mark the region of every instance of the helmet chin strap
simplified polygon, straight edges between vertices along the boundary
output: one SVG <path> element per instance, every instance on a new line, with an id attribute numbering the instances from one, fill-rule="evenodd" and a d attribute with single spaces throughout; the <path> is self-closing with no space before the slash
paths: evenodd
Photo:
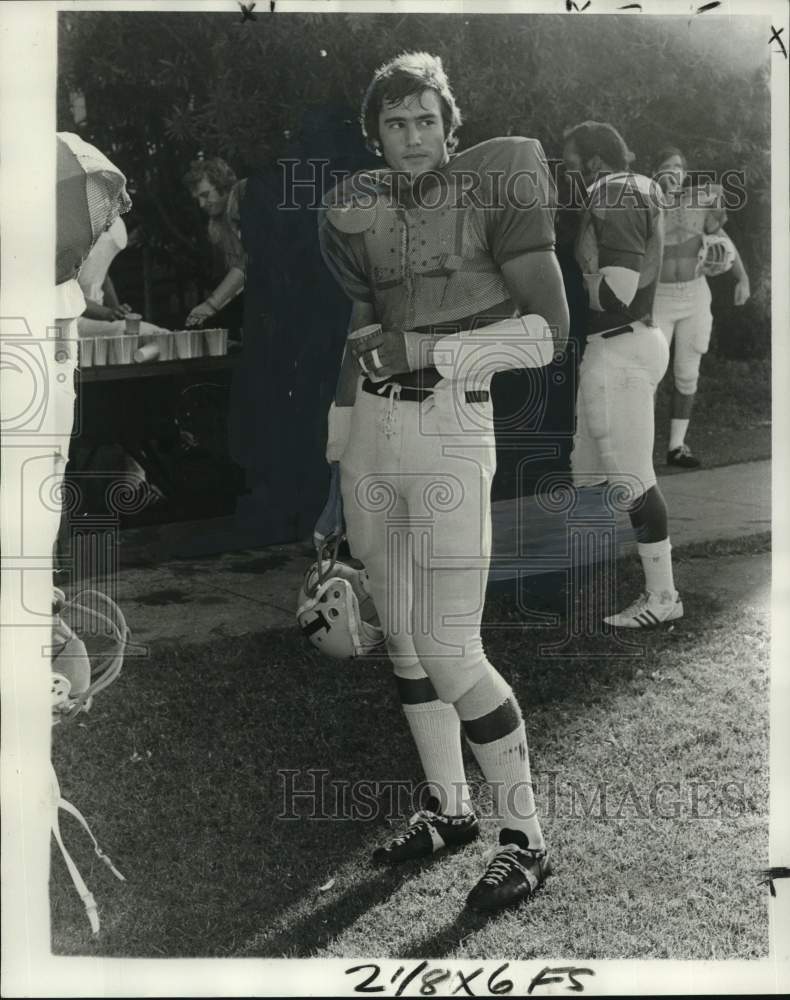
<path id="1" fill-rule="evenodd" d="M 337 561 L 339 548 L 340 544 L 344 537 L 343 535 L 338 535 L 330 542 L 324 540 L 315 543 L 317 562 L 316 562 L 318 574 L 315 589 L 316 590 L 328 579 L 332 576 Z M 323 569 L 325 553 L 329 556 L 329 563 L 328 568 L 324 571 Z"/>

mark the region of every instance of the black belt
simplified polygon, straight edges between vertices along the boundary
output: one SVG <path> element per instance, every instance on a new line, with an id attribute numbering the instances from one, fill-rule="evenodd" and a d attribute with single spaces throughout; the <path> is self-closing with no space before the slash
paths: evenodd
<path id="1" fill-rule="evenodd" d="M 599 334 L 591 334 L 591 336 L 600 336 L 602 339 L 606 339 L 630 332 L 633 332 L 633 327 L 630 325 L 626 325 L 602 332 Z"/>
<path id="2" fill-rule="evenodd" d="M 442 376 L 434 366 L 413 371 L 396 374 L 385 379 L 377 384 L 379 389 L 384 385 L 391 383 L 399 383 L 403 388 L 408 387 L 416 389 L 431 389 L 442 380 Z"/>
<path id="3" fill-rule="evenodd" d="M 362 384 L 362 391 L 381 397 L 388 397 L 391 393 L 392 388 L 398 384 L 395 380 L 376 384 L 365 378 Z M 420 389 L 408 386 L 400 386 L 400 400 L 420 402 L 433 395 L 433 389 Z M 466 390 L 465 395 L 466 403 L 488 402 L 490 398 L 489 390 Z"/>

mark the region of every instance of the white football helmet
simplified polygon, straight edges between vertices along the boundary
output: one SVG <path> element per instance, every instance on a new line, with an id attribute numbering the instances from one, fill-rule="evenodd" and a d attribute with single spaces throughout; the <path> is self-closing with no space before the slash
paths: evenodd
<path id="1" fill-rule="evenodd" d="M 726 234 L 722 232 L 711 234 L 703 234 L 702 239 L 702 245 L 698 254 L 698 273 L 707 276 L 717 276 L 731 269 L 735 259 L 735 248 L 732 242 Z"/>
<path id="2" fill-rule="evenodd" d="M 54 588 L 53 605 L 53 636 L 51 674 L 52 719 L 53 725 L 72 720 L 81 713 L 90 710 L 94 695 L 116 680 L 121 670 L 130 633 L 120 608 L 102 592 L 91 590 L 81 591 L 69 601 L 59 588 Z M 103 641 L 91 644 L 95 647 L 90 654 L 79 633 L 86 634 L 91 631 Z"/>
<path id="3" fill-rule="evenodd" d="M 332 559 L 324 559 L 322 553 L 319 558 L 308 570 L 298 596 L 297 622 L 309 641 L 322 652 L 336 659 L 346 659 L 369 655 L 383 650 L 384 634 L 369 589 L 369 579 L 366 571 Z"/>

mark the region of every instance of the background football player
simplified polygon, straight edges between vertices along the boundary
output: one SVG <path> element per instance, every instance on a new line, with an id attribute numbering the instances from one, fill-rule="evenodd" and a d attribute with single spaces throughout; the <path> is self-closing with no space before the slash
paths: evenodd
<path id="1" fill-rule="evenodd" d="M 587 343 L 580 369 L 577 402 L 577 427 L 571 459 L 574 482 L 581 487 L 606 481 L 614 488 L 620 487 L 630 497 L 629 516 L 637 535 L 639 552 L 645 575 L 645 592 L 625 610 L 604 620 L 618 627 L 641 628 L 682 617 L 683 607 L 674 585 L 666 503 L 656 482 L 652 459 L 654 440 L 654 393 L 668 366 L 669 351 L 665 337 L 651 319 L 662 254 L 662 194 L 654 180 L 628 171 L 630 155 L 624 140 L 610 124 L 588 121 L 566 131 L 562 158 L 567 172 L 580 178 L 586 190 L 586 205 L 576 243 L 576 254 L 589 298 Z"/>
<path id="2" fill-rule="evenodd" d="M 554 358 L 553 330 L 561 346 L 567 335 L 567 307 L 554 248 L 554 190 L 540 142 L 520 137 L 494 139 L 454 155 L 460 114 L 439 59 L 426 53 L 404 53 L 376 71 L 362 104 L 364 135 L 390 169 L 355 176 L 335 190 L 318 222 L 326 264 L 353 302 L 349 334 L 373 323 L 382 325 L 358 340 L 348 339 L 330 422 L 327 455 L 338 469 L 352 555 L 363 561 L 384 632 L 403 710 L 436 801 L 415 816 L 406 832 L 373 854 L 376 862 L 398 863 L 471 842 L 479 833 L 464 774 L 460 730 L 464 732 L 486 779 L 499 793 L 500 834 L 485 872 L 466 900 L 470 907 L 489 911 L 530 896 L 549 874 L 546 846 L 535 808 L 524 723 L 511 687 L 486 658 L 479 633 L 491 548 L 490 487 L 497 463 L 489 382 L 495 371 L 543 366 Z"/>
<path id="3" fill-rule="evenodd" d="M 700 187 L 686 185 L 687 163 L 684 154 L 675 147 L 666 147 L 657 154 L 654 176 L 666 195 L 664 221 L 665 237 L 662 267 L 654 305 L 654 317 L 671 347 L 674 337 L 673 371 L 674 385 L 667 464 L 696 469 L 701 464 L 684 442 L 697 389 L 701 358 L 708 350 L 712 328 L 711 293 L 706 278 L 732 268 L 737 280 L 734 291 L 735 306 L 744 304 L 750 296 L 749 279 L 737 250 L 722 228 L 727 218 L 720 187 L 710 184 Z"/>

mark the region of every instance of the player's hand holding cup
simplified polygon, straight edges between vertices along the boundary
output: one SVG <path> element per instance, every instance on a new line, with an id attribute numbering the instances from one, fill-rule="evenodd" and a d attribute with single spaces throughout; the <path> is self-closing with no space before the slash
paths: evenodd
<path id="1" fill-rule="evenodd" d="M 409 366 L 403 331 L 395 330 L 384 331 L 381 324 L 370 324 L 353 331 L 348 338 L 348 346 L 363 371 L 372 382 L 381 381 L 393 375 L 409 371 Z"/>

